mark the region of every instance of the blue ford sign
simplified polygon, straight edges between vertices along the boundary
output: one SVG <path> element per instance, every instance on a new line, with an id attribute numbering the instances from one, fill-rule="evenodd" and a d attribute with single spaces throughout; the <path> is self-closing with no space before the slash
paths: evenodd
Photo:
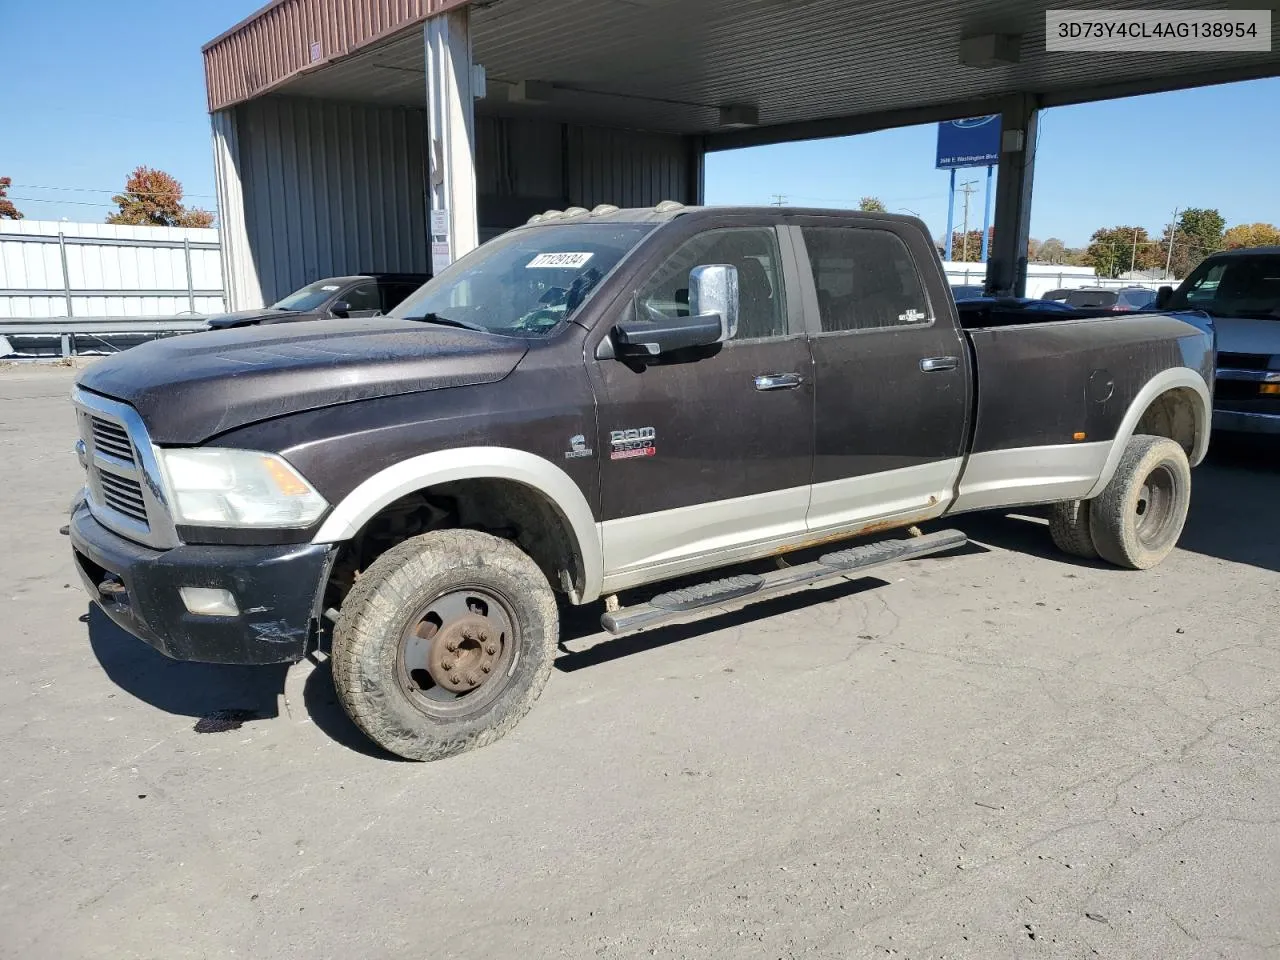
<path id="1" fill-rule="evenodd" d="M 936 169 L 952 169 L 993 165 L 999 162 L 1001 131 L 1000 115 L 994 115 L 950 121 L 939 123 L 938 130 Z"/>

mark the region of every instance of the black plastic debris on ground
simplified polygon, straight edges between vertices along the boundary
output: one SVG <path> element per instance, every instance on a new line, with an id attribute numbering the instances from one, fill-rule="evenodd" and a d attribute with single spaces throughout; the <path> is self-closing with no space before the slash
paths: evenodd
<path id="1" fill-rule="evenodd" d="M 256 711 L 241 709 L 229 709 L 215 711 L 205 715 L 198 719 L 193 727 L 195 733 L 218 733 L 238 730 L 245 722 L 262 719 L 262 715 Z"/>

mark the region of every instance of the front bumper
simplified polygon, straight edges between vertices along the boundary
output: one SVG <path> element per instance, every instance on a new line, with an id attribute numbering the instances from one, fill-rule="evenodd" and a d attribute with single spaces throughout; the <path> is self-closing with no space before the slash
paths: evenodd
<path id="1" fill-rule="evenodd" d="M 213 663 L 254 664 L 294 662 L 304 658 L 317 625 L 324 588 L 336 548 L 332 545 L 244 546 L 181 546 L 167 550 L 150 549 L 123 538 L 97 523 L 84 503 L 74 505 L 69 530 L 78 572 L 89 595 L 115 624 L 173 659 Z M 235 597 L 241 613 L 230 618 L 189 614 L 179 592 L 179 587 L 209 587 L 229 590 Z"/>
<path id="2" fill-rule="evenodd" d="M 1246 412 L 1220 409 L 1213 412 L 1213 429 L 1229 432 L 1280 434 L 1280 413 Z"/>

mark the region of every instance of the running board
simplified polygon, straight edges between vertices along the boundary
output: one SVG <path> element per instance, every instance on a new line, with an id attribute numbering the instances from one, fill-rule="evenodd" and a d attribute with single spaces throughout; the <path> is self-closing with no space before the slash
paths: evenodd
<path id="1" fill-rule="evenodd" d="M 879 565 L 917 558 L 959 548 L 968 542 L 967 536 L 958 530 L 947 530 L 909 539 L 875 542 L 823 555 L 816 561 L 763 574 L 738 575 L 660 594 L 645 603 L 604 614 L 601 619 L 602 628 L 612 634 L 621 634 L 680 618 L 697 611 L 743 599 L 756 600 L 825 580 L 860 572 Z"/>

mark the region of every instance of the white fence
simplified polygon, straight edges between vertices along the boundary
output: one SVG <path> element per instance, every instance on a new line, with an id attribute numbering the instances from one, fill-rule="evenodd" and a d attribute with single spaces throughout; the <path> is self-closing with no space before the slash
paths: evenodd
<path id="1" fill-rule="evenodd" d="M 66 318 L 160 317 L 221 312 L 225 308 L 218 231 L 213 229 L 123 226 L 55 221 L 0 220 L 0 319 L 40 321 Z"/>
<path id="2" fill-rule="evenodd" d="M 1093 268 L 1039 264 L 1029 264 L 1027 270 L 1026 297 L 1038 298 L 1053 289 L 1075 289 L 1083 287 L 1091 287 L 1115 289 L 1129 287 L 1143 287 L 1154 290 L 1165 284 L 1177 285 L 1177 281 L 1165 280 L 1132 280 L 1099 278 Z M 986 276 L 986 267 L 984 263 L 951 261 L 942 263 L 949 283 L 954 286 L 961 285 L 983 286 Z"/>

